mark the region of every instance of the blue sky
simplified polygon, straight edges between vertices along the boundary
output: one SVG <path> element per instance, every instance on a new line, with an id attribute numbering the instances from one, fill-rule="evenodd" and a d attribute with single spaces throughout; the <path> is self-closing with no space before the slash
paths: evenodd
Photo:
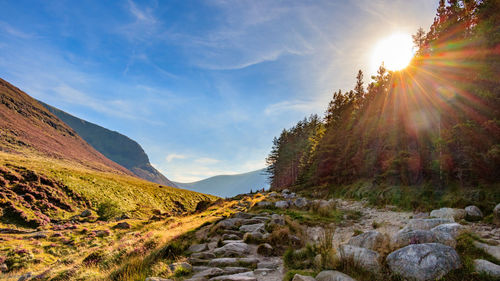
<path id="1" fill-rule="evenodd" d="M 420 25 L 427 31 L 435 14 L 438 0 L 402 1 L 361 0 L 357 1 L 227 1 L 223 0 L 203 1 L 14 1 L 0 0 L 0 76 L 34 97 L 79 117 L 124 134 L 139 142 L 147 152 L 153 165 L 172 180 L 188 182 L 220 174 L 233 174 L 263 168 L 274 136 L 311 113 L 323 113 L 334 89 L 352 89 L 357 69 L 365 71 L 366 82 L 377 66 L 370 65 L 374 44 L 395 32 L 414 33 Z"/>

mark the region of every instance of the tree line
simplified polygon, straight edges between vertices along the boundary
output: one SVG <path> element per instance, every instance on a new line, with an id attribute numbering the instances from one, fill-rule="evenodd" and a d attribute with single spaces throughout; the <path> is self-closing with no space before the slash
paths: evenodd
<path id="1" fill-rule="evenodd" d="M 440 188 L 454 182 L 464 186 L 497 183 L 500 177 L 500 114 L 500 0 L 441 0 L 433 23 L 427 33 L 421 27 L 413 36 L 414 43 L 418 51 L 408 67 L 401 71 L 389 71 L 382 65 L 365 87 L 363 71 L 357 72 L 356 83 L 351 91 L 335 91 L 323 117 L 313 115 L 300 121 L 292 128 L 283 130 L 279 137 L 274 138 L 272 149 L 266 160 L 272 189 L 348 184 L 361 179 L 371 179 L 375 184 L 416 185 L 430 181 Z"/>

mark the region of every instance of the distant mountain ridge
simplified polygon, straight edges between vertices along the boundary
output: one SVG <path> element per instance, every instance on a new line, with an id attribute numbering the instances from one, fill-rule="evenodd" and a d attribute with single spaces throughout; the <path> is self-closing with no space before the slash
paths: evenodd
<path id="1" fill-rule="evenodd" d="M 188 183 L 183 183 L 175 182 L 176 185 L 183 188 L 207 194 L 215 195 L 221 197 L 232 197 L 236 195 L 250 192 L 251 190 L 255 191 L 264 188 L 267 190 L 269 187 L 268 178 L 265 172 L 265 168 L 251 172 L 233 175 L 221 175 L 208 178 L 200 181 Z"/>
<path id="2" fill-rule="evenodd" d="M 126 136 L 115 131 L 110 130 L 93 123 L 84 120 L 74 116 L 54 107 L 39 101 L 43 106 L 69 126 L 88 143 L 94 148 L 108 158 L 128 169 L 137 176 L 143 179 L 163 185 L 177 187 L 174 183 L 167 178 L 150 164 L 148 156 L 140 145 L 135 141 Z"/>

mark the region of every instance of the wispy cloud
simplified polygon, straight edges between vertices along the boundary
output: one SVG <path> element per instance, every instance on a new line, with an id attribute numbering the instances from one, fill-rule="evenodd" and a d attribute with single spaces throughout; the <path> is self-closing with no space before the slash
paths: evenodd
<path id="1" fill-rule="evenodd" d="M 196 163 L 206 165 L 210 165 L 215 164 L 221 162 L 218 160 L 213 158 L 203 157 L 195 160 Z"/>
<path id="2" fill-rule="evenodd" d="M 293 100 L 289 101 L 284 101 L 268 105 L 263 112 L 267 115 L 276 115 L 281 114 L 287 112 L 293 111 L 305 113 L 317 112 L 319 107 L 320 108 L 324 107 L 324 103 L 321 101 Z"/>
<path id="3" fill-rule="evenodd" d="M 11 35 L 19 38 L 26 39 L 34 37 L 34 35 L 29 33 L 24 32 L 16 28 L 15 28 L 8 24 L 4 22 L 0 21 L 0 30 L 1 30 Z"/>
<path id="4" fill-rule="evenodd" d="M 172 154 L 168 154 L 165 158 L 167 162 L 171 162 L 175 160 L 176 159 L 186 159 L 187 157 L 186 155 L 173 153 Z"/>

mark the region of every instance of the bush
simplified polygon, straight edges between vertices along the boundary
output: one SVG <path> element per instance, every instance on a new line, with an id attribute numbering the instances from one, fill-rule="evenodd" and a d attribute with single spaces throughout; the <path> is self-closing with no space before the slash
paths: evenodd
<path id="1" fill-rule="evenodd" d="M 117 203 L 113 201 L 109 200 L 104 202 L 103 202 L 98 205 L 97 214 L 99 215 L 99 219 L 107 221 L 119 216 L 123 213 L 122 212 Z"/>

